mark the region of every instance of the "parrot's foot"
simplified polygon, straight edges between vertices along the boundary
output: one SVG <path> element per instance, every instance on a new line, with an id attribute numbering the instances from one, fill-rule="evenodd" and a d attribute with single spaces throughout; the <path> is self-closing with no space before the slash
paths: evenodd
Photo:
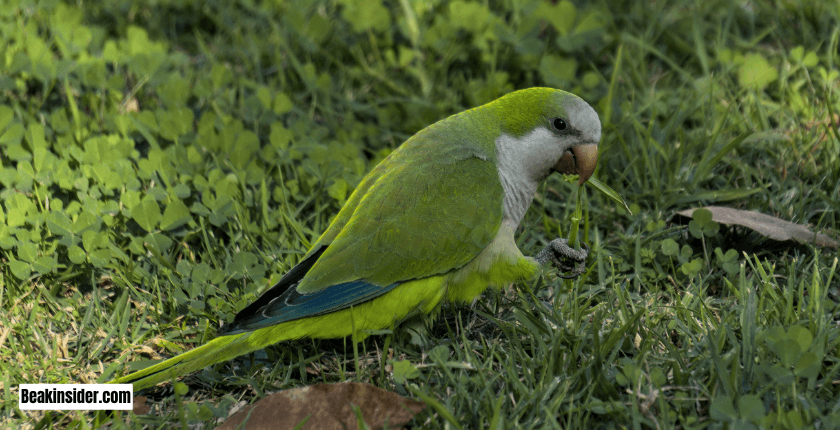
<path id="1" fill-rule="evenodd" d="M 541 251 L 536 255 L 535 260 L 542 265 L 552 262 L 556 267 L 562 271 L 570 271 L 572 274 L 566 275 L 560 273 L 558 276 L 565 279 L 570 279 L 579 276 L 585 269 L 585 261 L 589 253 L 590 249 L 585 243 L 581 243 L 582 249 L 576 250 L 569 246 L 567 239 L 558 238 L 553 240 Z M 566 260 L 574 261 L 574 265 L 570 265 L 566 264 Z"/>

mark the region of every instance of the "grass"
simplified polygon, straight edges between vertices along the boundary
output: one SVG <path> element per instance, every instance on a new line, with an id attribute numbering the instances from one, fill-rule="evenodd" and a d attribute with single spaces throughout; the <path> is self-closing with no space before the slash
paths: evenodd
<path id="1" fill-rule="evenodd" d="M 840 428 L 840 276 L 836 249 L 771 241 L 741 228 L 688 223 L 674 213 L 692 207 L 719 205 L 767 213 L 837 237 L 840 205 L 839 79 L 840 11 L 820 2 L 607 2 L 573 5 L 574 20 L 554 13 L 572 3 L 499 2 L 490 4 L 397 2 L 367 10 L 350 0 L 337 3 L 133 2 L 81 6 L 52 3 L 10 6 L 0 31 L 11 47 L 0 72 L 1 217 L 0 222 L 0 381 L 4 395 L 0 423 L 13 428 L 162 428 L 213 427 L 238 401 L 252 402 L 276 390 L 320 382 L 362 381 L 426 402 L 430 407 L 414 419 L 413 428 Z M 536 85 L 562 86 L 587 98 L 601 115 L 603 133 L 597 178 L 630 202 L 631 214 L 589 187 L 584 190 L 580 237 L 593 248 L 589 270 L 574 282 L 557 279 L 548 269 L 535 281 L 487 293 L 471 306 L 448 306 L 418 335 L 401 326 L 354 345 L 349 339 L 287 342 L 213 367 L 149 391 L 151 414 L 19 411 L 16 404 L 18 383 L 98 383 L 206 342 L 232 316 L 299 260 L 364 174 L 408 136 L 436 120 L 515 89 Z M 520 229 L 517 245 L 530 256 L 556 236 L 570 237 L 575 187 L 561 178 L 550 178 L 540 189 Z M 473 18 L 468 24 L 447 16 L 467 9 Z"/>

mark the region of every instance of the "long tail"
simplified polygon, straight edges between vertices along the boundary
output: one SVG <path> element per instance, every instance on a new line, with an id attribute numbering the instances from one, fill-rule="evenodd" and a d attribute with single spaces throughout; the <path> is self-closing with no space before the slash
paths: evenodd
<path id="1" fill-rule="evenodd" d="M 206 344 L 145 369 L 111 381 L 111 383 L 132 383 L 135 391 L 153 386 L 161 382 L 168 381 L 217 363 L 229 360 L 252 351 L 258 350 L 279 342 L 303 338 L 339 338 L 352 335 L 355 330 L 357 341 L 367 336 L 366 331 L 386 329 L 414 312 L 429 313 L 438 306 L 447 290 L 443 288 L 444 276 L 434 276 L 400 284 L 380 296 L 348 308 L 334 311 L 324 314 L 287 321 L 249 331 L 219 336 Z"/>
<path id="2" fill-rule="evenodd" d="M 248 332 L 239 334 L 219 337 L 202 346 L 186 352 L 142 370 L 116 379 L 109 382 L 119 384 L 132 383 L 135 392 L 198 370 L 217 363 L 229 360 L 253 350 L 259 349 L 264 345 L 253 345 L 247 341 L 254 332 Z"/>

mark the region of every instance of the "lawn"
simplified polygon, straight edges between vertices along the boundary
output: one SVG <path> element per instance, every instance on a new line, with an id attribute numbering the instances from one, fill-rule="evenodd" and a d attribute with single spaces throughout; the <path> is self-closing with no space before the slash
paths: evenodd
<path id="1" fill-rule="evenodd" d="M 840 277 L 836 242 L 840 234 L 840 6 L 830 1 L 584 1 L 301 0 L 269 1 L 123 0 L 106 2 L 0 0 L 0 331 L 0 426 L 15 428 L 214 428 L 234 406 L 259 400 L 272 392 L 316 383 L 363 382 L 427 403 L 408 428 L 840 429 Z M 516 235 L 522 253 L 532 256 L 554 238 L 575 235 L 592 247 L 586 273 L 574 280 L 560 279 L 548 268 L 537 279 L 486 293 L 470 306 L 444 305 L 436 319 L 379 332 L 356 345 L 349 339 L 284 342 L 146 391 L 150 414 L 22 411 L 17 408 L 18 383 L 101 383 L 202 344 L 301 259 L 367 172 L 411 135 L 440 119 L 533 85 L 560 88 L 578 94 L 596 109 L 603 125 L 596 178 L 628 202 L 629 211 L 589 183 L 579 190 L 572 179 L 554 175 L 541 185 Z M 686 218 L 679 211 L 710 206 L 756 211 L 803 226 L 829 239 L 774 240 L 750 228 L 714 222 L 704 210 Z"/>

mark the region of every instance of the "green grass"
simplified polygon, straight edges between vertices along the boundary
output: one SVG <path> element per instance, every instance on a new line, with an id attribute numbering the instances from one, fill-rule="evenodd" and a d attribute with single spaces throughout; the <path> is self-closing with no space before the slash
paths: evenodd
<path id="1" fill-rule="evenodd" d="M 66 428 L 185 428 L 203 422 L 212 427 L 239 401 L 254 401 L 276 390 L 320 382 L 362 381 L 427 402 L 430 407 L 413 421 L 413 428 L 840 428 L 840 276 L 836 249 L 770 241 L 746 230 L 695 220 L 691 229 L 676 211 L 713 204 L 765 212 L 837 238 L 840 230 L 840 76 L 840 9 L 829 2 L 559 2 L 386 2 L 382 7 L 355 0 L 280 3 L 167 1 L 78 2 L 7 0 L 0 8 L 0 39 L 7 48 L 0 62 L 0 385 L 4 393 L 0 422 L 7 427 Z M 149 391 L 151 415 L 19 411 L 18 383 L 99 383 L 200 344 L 300 259 L 364 174 L 406 138 L 434 121 L 517 89 L 538 84 L 577 92 L 596 108 L 604 125 L 597 178 L 630 203 L 632 215 L 589 186 L 584 190 L 580 237 L 592 246 L 589 271 L 575 281 L 558 280 L 549 269 L 536 281 L 486 294 L 471 307 L 446 306 L 427 330 L 413 336 L 406 327 L 371 337 L 354 348 L 350 339 L 287 342 L 187 376 L 175 390 L 170 384 Z M 568 237 L 574 211 L 574 185 L 552 177 L 541 188 L 519 231 L 518 246 L 530 256 L 556 236 Z"/>

